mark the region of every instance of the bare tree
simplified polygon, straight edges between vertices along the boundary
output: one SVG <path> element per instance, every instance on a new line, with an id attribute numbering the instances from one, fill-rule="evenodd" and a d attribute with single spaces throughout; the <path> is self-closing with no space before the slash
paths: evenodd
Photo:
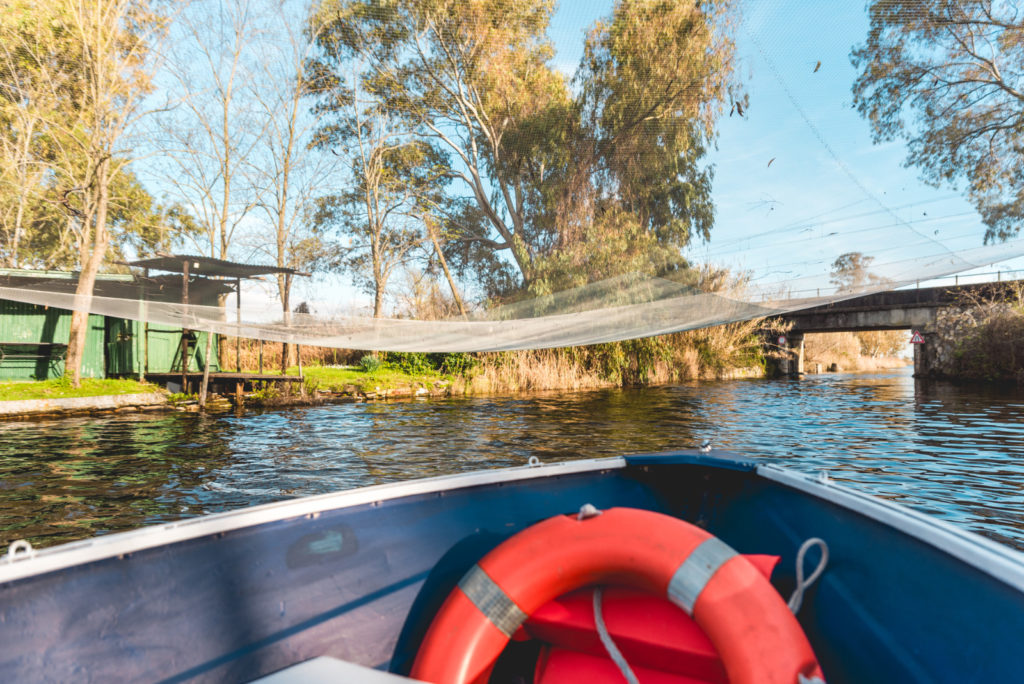
<path id="1" fill-rule="evenodd" d="M 259 9 L 254 0 L 238 0 L 237 2 L 193 3 L 182 13 L 172 29 L 174 47 L 166 56 L 171 90 L 179 104 L 161 119 L 155 133 L 166 160 L 164 176 L 175 198 L 195 216 L 203 229 L 201 249 L 212 257 L 227 259 L 238 228 L 256 204 L 249 160 L 264 130 L 265 122 L 252 99 L 247 84 L 257 77 L 258 54 L 262 46 Z"/>
<path id="2" fill-rule="evenodd" d="M 301 28 L 304 17 L 292 16 L 287 5 L 280 5 L 272 16 L 272 23 L 280 29 L 265 44 L 257 76 L 252 82 L 251 94 L 264 121 L 264 133 L 254 151 L 254 177 L 259 199 L 257 205 L 267 220 L 255 231 L 255 248 L 279 267 L 307 271 L 330 259 L 331 248 L 312 226 L 313 203 L 335 166 L 334 157 L 310 148 L 310 142 L 319 119 L 309 110 L 304 69 L 312 44 Z M 278 274 L 276 283 L 284 322 L 290 325 L 292 278 L 287 274 Z M 293 345 L 285 344 L 282 356 L 282 372 L 295 362 Z"/>

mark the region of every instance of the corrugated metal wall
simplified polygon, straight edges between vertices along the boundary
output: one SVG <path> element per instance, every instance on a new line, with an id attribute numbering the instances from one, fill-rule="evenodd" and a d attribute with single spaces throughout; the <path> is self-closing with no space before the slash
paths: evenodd
<path id="1" fill-rule="evenodd" d="M 71 316 L 70 311 L 4 300 L 0 300 L 0 342 L 33 342 L 67 344 L 69 335 Z M 63 374 L 63 361 L 48 361 L 40 359 L 30 359 L 6 358 L 0 366 L 0 379 L 45 379 L 59 377 Z M 84 356 L 81 371 L 83 377 L 105 377 L 104 353 L 105 327 L 103 316 L 90 315 Z"/>
<path id="2" fill-rule="evenodd" d="M 181 329 L 154 325 L 149 328 L 147 345 L 140 333 L 144 326 L 136 321 L 90 315 L 81 376 L 98 378 L 121 375 L 137 376 L 148 361 L 148 373 L 181 371 Z M 69 338 L 71 311 L 4 300 L 0 300 L 0 342 L 32 342 L 66 344 Z M 58 378 L 64 373 L 64 361 L 26 358 L 6 358 L 0 365 L 0 380 Z M 195 333 L 196 340 L 190 347 L 190 371 L 202 371 L 205 360 L 206 333 Z M 211 371 L 219 370 L 216 348 L 218 339 L 215 335 L 211 355 Z"/>
<path id="3" fill-rule="evenodd" d="M 107 344 L 108 374 L 113 375 L 138 375 L 144 367 L 148 373 L 164 373 L 181 370 L 181 329 L 150 324 L 145 341 L 141 333 L 144 329 L 144 325 L 136 321 L 108 318 L 107 323 Z M 189 370 L 202 372 L 205 359 L 206 333 L 194 333 L 195 341 L 190 343 Z M 217 338 L 215 334 L 211 354 L 211 371 L 219 371 L 216 349 Z"/>

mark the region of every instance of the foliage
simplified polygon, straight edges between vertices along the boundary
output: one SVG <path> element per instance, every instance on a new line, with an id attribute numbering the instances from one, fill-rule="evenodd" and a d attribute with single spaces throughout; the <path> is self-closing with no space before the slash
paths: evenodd
<path id="1" fill-rule="evenodd" d="M 862 331 L 854 333 L 860 346 L 860 355 L 874 358 L 889 357 L 897 355 L 904 351 L 909 340 L 909 333 L 904 330 L 876 330 L 872 331 Z"/>
<path id="2" fill-rule="evenodd" d="M 120 153 L 108 162 L 95 155 L 90 146 L 101 142 L 97 137 L 117 135 L 120 113 L 102 115 L 91 102 L 83 100 L 91 73 L 104 68 L 99 61 L 88 68 L 75 54 L 89 48 L 77 22 L 97 19 L 63 2 L 42 3 L 7 2 L 0 24 L 0 111 L 0 262 L 9 267 L 72 268 L 80 265 L 84 236 L 82 220 L 99 209 L 99 184 L 106 183 L 106 228 L 110 234 L 104 258 L 116 261 L 131 253 L 165 250 L 175 238 L 195 228 L 176 206 L 158 206 L 127 166 L 131 158 Z M 130 107 L 131 93 L 125 88 L 148 88 L 145 77 L 137 73 L 133 86 L 92 73 L 92 78 L 103 80 L 114 107 Z M 105 57 L 128 70 L 138 67 L 138 56 L 129 54 L 138 47 L 130 32 L 107 36 L 121 53 Z M 140 27 L 158 21 L 146 12 L 145 3 L 136 3 L 129 12 Z M 97 160 L 107 164 L 106 180 L 98 173 Z M 93 117 L 108 116 L 98 121 L 86 117 L 89 106 Z M 100 129 L 88 140 L 90 127 Z M 115 3 L 114 14 L 126 7 Z"/>
<path id="3" fill-rule="evenodd" d="M 827 369 L 835 365 L 837 369 L 849 370 L 858 368 L 858 362 L 861 352 L 861 344 L 855 335 L 850 332 L 840 332 L 836 333 L 817 333 L 807 334 L 804 339 L 805 366 L 810 367 L 811 364 L 819 363 Z"/>
<path id="4" fill-rule="evenodd" d="M 368 93 L 398 119 L 410 136 L 438 152 L 436 167 L 451 184 L 441 202 L 431 203 L 444 238 L 444 255 L 459 274 L 475 276 L 485 295 L 493 298 L 535 284 L 539 292 L 561 286 L 561 278 L 590 281 L 604 276 L 616 261 L 601 256 L 577 269 L 591 240 L 634 241 L 651 252 L 650 258 L 627 260 L 653 273 L 695 235 L 707 236 L 711 227 L 710 170 L 701 163 L 714 134 L 714 123 L 727 98 L 735 97 L 729 2 L 681 3 L 633 0 L 616 3 L 612 16 L 596 25 L 587 38 L 584 58 L 571 85 L 549 64 L 554 51 L 545 33 L 554 8 L 553 0 L 525 0 L 513 3 L 496 0 L 400 0 L 382 5 L 374 0 L 321 0 L 312 14 L 320 53 L 309 68 L 323 107 L 339 109 L 359 93 Z M 346 130 L 340 117 L 333 119 L 334 131 Z M 359 81 L 352 84 L 345 75 L 358 69 Z M 348 126 L 348 138 L 360 129 Z"/>
<path id="5" fill-rule="evenodd" d="M 869 268 L 875 257 L 867 256 L 860 252 L 850 252 L 839 256 L 832 264 L 831 276 L 830 280 L 839 293 L 847 293 L 856 292 L 867 288 L 885 285 L 889 280 L 872 273 Z"/>
<path id="6" fill-rule="evenodd" d="M 478 356 L 466 353 L 459 352 L 451 353 L 439 354 L 440 360 L 438 367 L 440 372 L 447 375 L 468 376 L 472 375 L 480 366 L 480 361 Z"/>
<path id="7" fill-rule="evenodd" d="M 426 374 L 436 372 L 438 367 L 434 355 L 420 352 L 386 352 L 382 354 L 387 368 L 411 375 Z"/>
<path id="8" fill-rule="evenodd" d="M 256 403 L 272 403 L 281 397 L 281 391 L 279 387 L 279 383 L 270 381 L 263 382 L 258 381 L 253 383 L 253 392 L 248 396 Z"/>
<path id="9" fill-rule="evenodd" d="M 364 372 L 369 373 L 374 373 L 382 367 L 383 363 L 380 358 L 376 355 L 371 354 L 362 356 L 359 361 L 359 365 Z"/>
<path id="10" fill-rule="evenodd" d="M 378 390 L 412 386 L 417 383 L 423 384 L 445 382 L 437 372 L 414 374 L 407 373 L 384 366 L 373 372 L 367 372 L 359 368 L 343 368 L 311 366 L 304 369 L 306 377 L 316 382 L 318 387 L 337 392 L 343 392 L 353 389 L 357 392 L 374 392 Z"/>
<path id="11" fill-rule="evenodd" d="M 952 356 L 944 362 L 940 358 L 940 373 L 956 379 L 989 382 L 1014 382 L 1024 386 L 1024 289 L 1019 284 L 991 285 L 987 290 L 967 291 L 958 309 L 943 311 L 938 324 L 938 338 L 955 341 Z"/>
<path id="12" fill-rule="evenodd" d="M 985 241 L 1008 239 L 1019 232 L 1024 212 L 1024 152 L 1019 143 L 1024 124 L 1024 21 L 1014 3 L 994 3 L 989 0 L 873 0 L 869 3 L 870 27 L 866 42 L 852 51 L 852 63 L 861 70 L 853 88 L 855 107 L 871 124 L 876 142 L 904 138 L 908 143 L 907 165 L 920 168 L 924 180 L 936 185 L 966 183 L 966 192 L 987 225 Z"/>
<path id="13" fill-rule="evenodd" d="M 374 297 L 374 317 L 382 316 L 385 290 L 395 269 L 408 262 L 414 252 L 426 238 L 423 230 L 424 216 L 441 201 L 439 190 L 446 184 L 446 178 L 438 170 L 443 163 L 443 155 L 434 147 L 408 137 L 379 103 L 372 103 L 364 108 L 354 96 L 347 114 L 331 107 L 335 115 L 351 117 L 338 124 L 325 126 L 319 132 L 315 144 L 321 148 L 339 145 L 352 148 L 356 155 L 351 161 L 355 185 L 337 194 L 321 196 L 317 201 L 314 222 L 320 231 L 335 229 L 348 238 L 341 249 L 337 265 L 352 274 L 357 285 Z"/>
<path id="14" fill-rule="evenodd" d="M 152 89 L 151 43 L 162 35 L 166 20 L 145 0 L 106 0 L 100 3 L 65 0 L 38 3 L 6 2 L 0 26 L 0 84 L 0 132 L 5 160 L 0 174 L 16 186 L 13 231 L 7 224 L 6 259 L 20 262 L 21 236 L 27 227 L 25 210 L 35 208 L 40 195 L 51 189 L 51 206 L 59 211 L 59 220 L 50 222 L 70 244 L 80 270 L 75 296 L 91 298 L 97 271 L 117 239 L 113 239 L 118 211 L 149 204 L 149 198 L 128 180 L 119 186 L 126 195 L 136 197 L 119 205 L 118 183 L 132 157 L 125 141 L 127 131 L 144 112 L 141 102 Z M 72 316 L 65 372 L 78 387 L 88 313 L 77 308 Z M 25 183 L 35 186 L 34 192 L 25 191 Z"/>

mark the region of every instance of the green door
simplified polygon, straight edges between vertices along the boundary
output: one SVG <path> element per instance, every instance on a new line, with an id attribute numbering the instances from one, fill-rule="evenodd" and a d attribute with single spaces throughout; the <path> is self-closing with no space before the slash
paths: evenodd
<path id="1" fill-rule="evenodd" d="M 106 318 L 107 376 L 120 376 L 133 375 L 137 373 L 135 347 L 134 325 L 132 321 L 114 318 Z"/>

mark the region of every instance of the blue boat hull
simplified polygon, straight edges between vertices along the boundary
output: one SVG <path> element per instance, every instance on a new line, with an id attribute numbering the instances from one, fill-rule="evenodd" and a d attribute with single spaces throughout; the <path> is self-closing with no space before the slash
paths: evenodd
<path id="1" fill-rule="evenodd" d="M 1024 556 L 988 540 L 837 486 L 721 454 L 681 452 L 510 469 L 383 486 L 287 502 L 150 528 L 45 550 L 32 558 L 0 564 L 0 670 L 7 681 L 91 681 L 246 682 L 322 654 L 400 674 L 408 671 L 420 639 L 438 606 L 466 569 L 502 540 L 540 520 L 591 503 L 598 507 L 629 506 L 667 513 L 697 523 L 742 552 L 783 556 L 772 581 L 785 597 L 793 590 L 795 553 L 805 538 L 820 537 L 830 545 L 829 567 L 806 595 L 799 617 L 830 682 L 922 682 L 1019 681 L 1024 675 L 1017 653 L 1024 630 Z"/>

